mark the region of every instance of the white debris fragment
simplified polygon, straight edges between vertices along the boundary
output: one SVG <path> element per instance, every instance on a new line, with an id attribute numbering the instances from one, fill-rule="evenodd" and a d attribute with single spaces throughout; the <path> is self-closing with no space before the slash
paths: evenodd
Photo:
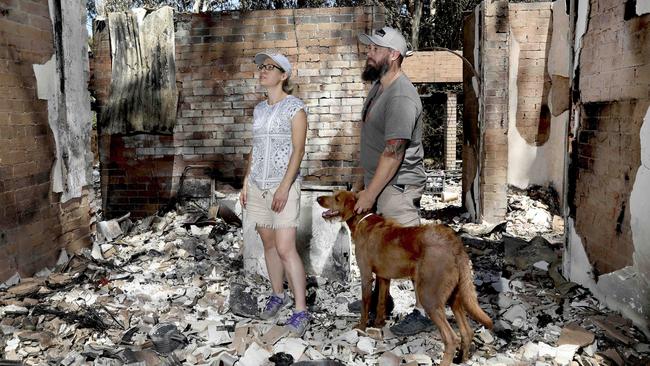
<path id="1" fill-rule="evenodd" d="M 517 304 L 509 308 L 502 316 L 502 318 L 508 321 L 515 329 L 524 328 L 526 325 L 527 315 L 527 311 L 525 307 L 521 304 Z"/>
<path id="2" fill-rule="evenodd" d="M 583 348 L 584 352 L 589 356 L 593 357 L 597 351 L 598 349 L 597 345 L 597 341 L 594 341 L 594 342 L 587 346 Z"/>
<path id="3" fill-rule="evenodd" d="M 415 353 L 417 354 L 412 354 L 406 355 L 402 358 L 408 363 L 406 364 L 413 363 L 417 365 L 428 366 L 434 365 L 432 359 L 428 355 L 419 353 Z"/>
<path id="4" fill-rule="evenodd" d="M 381 366 L 399 366 L 400 362 L 401 362 L 401 358 L 389 351 L 388 352 L 384 352 L 381 356 L 378 361 L 378 365 Z"/>
<path id="5" fill-rule="evenodd" d="M 555 358 L 555 362 L 560 365 L 567 365 L 573 360 L 574 356 L 577 351 L 579 347 L 576 345 L 565 345 L 557 346 Z"/>
<path id="6" fill-rule="evenodd" d="M 191 354 L 196 357 L 199 356 L 203 357 L 201 358 L 203 359 L 209 359 L 213 352 L 213 348 L 209 346 L 200 346 L 202 347 L 197 347 Z"/>
<path id="7" fill-rule="evenodd" d="M 545 261 L 539 261 L 533 264 L 534 267 L 544 271 L 548 271 L 549 263 Z"/>
<path id="8" fill-rule="evenodd" d="M 518 361 L 504 354 L 498 354 L 486 360 L 485 365 L 504 366 L 518 366 L 522 364 Z"/>
<path id="9" fill-rule="evenodd" d="M 546 357 L 555 358 L 557 353 L 557 348 L 549 345 L 543 342 L 539 342 L 539 357 Z"/>
<path id="10" fill-rule="evenodd" d="M 345 341 L 346 342 L 351 345 L 356 345 L 359 340 L 359 336 L 357 330 L 350 330 L 335 338 L 334 341 L 341 340 Z"/>
<path id="11" fill-rule="evenodd" d="M 93 243 L 93 247 L 91 253 L 92 258 L 99 261 L 105 260 L 102 254 L 101 248 L 98 242 Z"/>
<path id="12" fill-rule="evenodd" d="M 552 215 L 545 209 L 535 207 L 528 210 L 525 217 L 530 222 L 534 225 L 541 227 L 550 229 L 552 221 Z"/>
<path id="13" fill-rule="evenodd" d="M 492 283 L 492 287 L 499 293 L 511 291 L 510 286 L 510 282 L 508 279 L 501 277 L 496 281 Z"/>
<path id="14" fill-rule="evenodd" d="M 351 315 L 350 311 L 348 309 L 348 305 L 346 304 L 338 304 L 336 308 L 335 312 L 338 318 L 339 317 L 349 315 Z"/>
<path id="15" fill-rule="evenodd" d="M 208 343 L 214 345 L 221 345 L 233 342 L 232 341 L 232 337 L 228 331 L 221 330 L 217 330 L 217 326 L 214 324 L 210 324 L 208 327 Z"/>
<path id="16" fill-rule="evenodd" d="M 539 356 L 539 348 L 540 348 L 538 344 L 533 342 L 527 342 L 522 348 L 522 356 L 523 360 L 532 361 L 536 360 Z"/>
<path id="17" fill-rule="evenodd" d="M 268 360 L 272 353 L 270 353 L 258 345 L 257 343 L 253 342 L 246 350 L 243 356 L 239 359 L 238 365 L 245 366 L 259 366 L 265 364 Z"/>
<path id="18" fill-rule="evenodd" d="M 510 287 L 513 291 L 516 290 L 522 290 L 524 289 L 524 285 L 522 281 L 516 280 L 511 280 L 510 283 Z"/>
<path id="19" fill-rule="evenodd" d="M 500 293 L 498 296 L 497 305 L 498 305 L 500 309 L 507 309 L 511 307 L 515 302 L 515 301 L 512 296 L 508 295 L 508 293 Z"/>
<path id="20" fill-rule="evenodd" d="M 236 356 L 232 354 L 227 352 L 222 352 L 219 356 L 217 360 L 217 364 L 221 366 L 221 365 L 226 366 L 232 366 L 239 360 Z"/>
<path id="21" fill-rule="evenodd" d="M 0 324 L 0 331 L 4 336 L 11 335 L 16 332 L 16 328 L 15 328 L 12 326 L 11 326 Z"/>
<path id="22" fill-rule="evenodd" d="M 479 338 L 481 339 L 483 343 L 487 344 L 491 344 L 494 342 L 494 338 L 490 332 L 490 331 L 484 328 L 481 328 L 481 329 L 478 333 Z"/>
<path id="23" fill-rule="evenodd" d="M 570 304 L 570 306 L 575 308 L 586 307 L 590 307 L 591 305 L 590 303 L 584 300 L 580 301 L 572 301 Z"/>
<path id="24" fill-rule="evenodd" d="M 39 271 L 34 274 L 34 277 L 39 278 L 44 278 L 49 276 L 52 272 L 52 270 L 48 268 L 45 268 Z"/>
<path id="25" fill-rule="evenodd" d="M 77 352 L 71 351 L 73 352 L 68 353 L 66 357 L 61 361 L 60 360 L 60 364 L 65 366 L 76 365 L 81 364 L 81 363 L 85 358 L 82 356 Z"/>
<path id="26" fill-rule="evenodd" d="M 56 266 L 61 266 L 68 262 L 69 258 L 66 249 L 61 249 L 59 256 L 56 263 Z"/>
<path id="27" fill-rule="evenodd" d="M 207 239 L 212 229 L 212 227 L 211 226 L 207 226 L 199 227 L 194 225 L 190 225 L 190 233 L 194 236 L 204 239 Z"/>
<path id="28" fill-rule="evenodd" d="M 102 221 L 97 224 L 97 231 L 102 234 L 105 239 L 110 242 L 114 240 L 118 237 L 123 234 L 122 230 L 117 220 L 111 220 L 107 221 Z"/>
<path id="29" fill-rule="evenodd" d="M 5 352 L 8 352 L 15 351 L 18 347 L 20 343 L 20 340 L 17 338 L 19 337 L 15 337 L 10 339 L 6 342 Z"/>
<path id="30" fill-rule="evenodd" d="M 20 275 L 17 273 L 15 273 L 15 274 L 2 284 L 0 285 L 0 289 L 4 289 L 15 285 L 19 283 L 21 279 Z"/>
<path id="31" fill-rule="evenodd" d="M 206 278 L 207 279 L 213 281 L 217 281 L 221 279 L 222 278 L 219 273 L 216 267 L 213 267 L 210 273 Z"/>
<path id="32" fill-rule="evenodd" d="M 359 339 L 357 343 L 357 348 L 361 351 L 367 354 L 371 355 L 375 353 L 376 340 L 373 339 L 369 337 L 361 336 L 363 337 L 359 337 Z"/>
<path id="33" fill-rule="evenodd" d="M 29 310 L 25 307 L 12 304 L 6 306 L 0 307 L 0 315 L 5 316 L 3 315 L 10 314 L 27 314 Z"/>
<path id="34" fill-rule="evenodd" d="M 273 347 L 273 353 L 277 353 L 282 352 L 286 353 L 292 356 L 294 360 L 300 359 L 308 345 L 304 340 L 297 338 L 283 338 L 276 343 Z"/>

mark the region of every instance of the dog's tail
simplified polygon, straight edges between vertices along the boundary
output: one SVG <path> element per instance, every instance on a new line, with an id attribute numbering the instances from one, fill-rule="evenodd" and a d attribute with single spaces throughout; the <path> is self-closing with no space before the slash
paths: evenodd
<path id="1" fill-rule="evenodd" d="M 485 326 L 489 329 L 493 328 L 493 323 L 489 316 L 483 311 L 479 305 L 475 288 L 472 278 L 472 273 L 469 256 L 468 256 L 463 249 L 458 265 L 460 270 L 459 287 L 459 293 L 463 306 L 469 315 L 474 319 Z"/>

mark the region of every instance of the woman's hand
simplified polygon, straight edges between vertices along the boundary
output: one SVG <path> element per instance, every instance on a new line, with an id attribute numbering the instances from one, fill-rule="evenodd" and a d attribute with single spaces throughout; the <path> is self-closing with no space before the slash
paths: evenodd
<path id="1" fill-rule="evenodd" d="M 272 207 L 271 207 L 274 212 L 279 213 L 285 208 L 288 199 L 289 193 L 289 188 L 284 188 L 281 184 L 276 190 L 274 194 L 272 203 Z"/>
<path id="2" fill-rule="evenodd" d="M 247 184 L 244 184 L 240 192 L 240 201 L 243 208 L 247 207 L 246 206 L 247 200 Z"/>

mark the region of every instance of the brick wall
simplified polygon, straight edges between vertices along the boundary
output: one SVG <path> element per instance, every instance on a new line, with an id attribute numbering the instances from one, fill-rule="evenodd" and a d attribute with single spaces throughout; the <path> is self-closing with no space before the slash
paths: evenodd
<path id="1" fill-rule="evenodd" d="M 106 207 L 110 208 L 110 217 L 121 216 L 130 212 L 133 217 L 141 217 L 149 215 L 157 211 L 161 205 L 168 203 L 171 197 L 173 171 L 174 167 L 174 137 L 169 135 L 157 135 L 140 134 L 131 136 L 107 135 L 101 136 L 100 154 L 102 167 L 101 174 L 103 189 L 110 189 L 109 194 L 102 195 Z"/>
<path id="2" fill-rule="evenodd" d="M 306 152 L 301 171 L 306 180 L 328 183 L 350 182 L 352 174 L 357 174 L 359 119 L 366 88 L 360 76 L 365 61 L 363 51 L 356 38 L 357 34 L 383 25 L 383 15 L 375 7 L 310 9 L 202 14 L 176 14 L 176 48 L 177 84 L 179 91 L 179 108 L 173 137 L 102 137 L 106 158 L 134 155 L 122 164 L 107 164 L 110 160 L 104 159 L 102 164 L 106 185 L 107 211 L 110 217 L 126 210 L 151 213 L 154 207 L 164 204 L 177 185 L 184 166 L 191 164 L 206 164 L 218 169 L 222 181 L 239 184 L 245 170 L 246 154 L 250 151 L 252 113 L 254 105 L 263 99 L 263 89 L 258 86 L 257 71 L 252 59 L 257 52 L 275 48 L 287 55 L 295 69 L 292 80 L 295 85 L 294 95 L 300 97 L 309 107 L 308 119 L 309 125 Z M 93 86 L 100 110 L 105 101 L 110 80 L 110 56 L 107 27 L 96 33 L 93 54 Z M 152 198 L 152 189 L 140 190 L 141 178 L 123 170 L 144 167 L 164 165 L 148 183 L 166 190 Z M 125 191 L 119 194 L 120 208 L 111 196 L 122 188 L 127 188 L 129 198 L 125 198 Z M 125 152 L 113 152 L 112 149 L 131 149 Z M 144 145 L 133 145 L 135 140 Z"/>
<path id="3" fill-rule="evenodd" d="M 446 112 L 447 117 L 445 123 L 444 149 L 445 149 L 444 155 L 445 169 L 456 169 L 457 151 L 457 113 L 458 115 L 457 106 L 457 97 L 455 93 L 447 93 Z"/>
<path id="4" fill-rule="evenodd" d="M 474 175 L 478 165 L 479 177 L 479 202 L 472 203 L 479 208 L 477 218 L 491 222 L 498 222 L 505 219 L 507 208 L 507 194 L 508 174 L 510 169 L 521 169 L 528 161 L 509 161 L 509 152 L 517 154 L 509 139 L 509 126 L 515 126 L 518 134 L 525 140 L 524 144 L 542 145 L 549 141 L 551 116 L 547 101 L 550 87 L 550 79 L 546 70 L 551 37 L 551 2 L 529 3 L 510 3 L 505 0 L 479 4 L 478 21 L 475 12 L 465 19 L 463 55 L 473 62 L 481 78 L 481 95 L 474 96 L 473 74 L 468 67 L 464 67 L 464 134 L 468 132 L 463 145 L 463 171 L 464 193 L 469 192 L 476 179 Z M 479 60 L 475 60 L 474 44 L 478 45 Z M 479 34 L 475 34 L 477 20 L 479 25 Z M 475 200 L 476 192 L 472 192 Z M 464 205 L 469 208 L 466 200 Z"/>
<path id="5" fill-rule="evenodd" d="M 629 198 L 640 162 L 640 147 L 639 132 L 643 118 L 650 105 L 650 101 L 646 97 L 645 101 L 631 100 L 616 102 L 597 102 L 585 104 L 581 111 L 581 127 L 577 141 L 577 166 L 578 172 L 574 203 L 577 208 L 575 216 L 577 232 L 583 235 L 582 241 L 590 260 L 599 273 L 607 273 L 631 264 L 634 251 L 630 221 L 630 205 Z"/>
<path id="6" fill-rule="evenodd" d="M 89 83 L 89 91 L 94 99 L 93 106 L 93 110 L 100 110 L 107 103 L 109 96 L 111 80 L 111 64 L 110 39 L 106 21 L 95 21 L 93 25 L 93 31 L 92 44 L 90 48 L 89 63 L 90 70 Z"/>
<path id="7" fill-rule="evenodd" d="M 498 1 L 485 5 L 484 30 L 485 39 L 481 42 L 482 62 L 484 117 L 482 168 L 480 172 L 480 183 L 483 220 L 494 223 L 502 221 L 505 217 L 507 206 L 506 190 L 508 155 L 508 140 L 507 136 L 508 120 L 508 95 L 504 92 L 508 86 L 508 26 L 509 18 L 507 1 Z"/>
<path id="8" fill-rule="evenodd" d="M 624 20 L 625 14 L 625 2 L 607 1 L 591 1 L 591 9 L 588 32 L 583 37 L 580 59 L 580 78 L 579 82 L 581 99 L 585 102 L 630 99 L 647 99 L 650 82 L 650 40 L 648 22 L 648 15 L 634 16 L 628 20 Z"/>
<path id="9" fill-rule="evenodd" d="M 646 27 L 650 19 L 650 15 L 634 16 L 625 21 L 625 4 L 621 2 L 592 1 L 587 34 L 583 36 L 580 60 L 580 77 L 577 81 L 581 103 L 576 139 L 573 144 L 569 201 L 577 232 L 580 236 L 590 262 L 599 274 L 608 273 L 632 264 L 634 251 L 630 222 L 630 196 L 640 163 L 640 128 L 646 112 L 650 106 L 650 28 Z"/>
<path id="10" fill-rule="evenodd" d="M 512 38 L 511 43 L 517 42 L 519 51 L 516 75 L 517 95 L 516 128 L 519 133 L 529 144 L 542 145 L 549 139 L 551 115 L 548 105 L 548 95 L 551 79 L 547 72 L 547 62 L 551 39 L 551 2 L 543 2 L 541 3 L 523 3 L 509 4 L 509 15 Z"/>
<path id="11" fill-rule="evenodd" d="M 458 83 L 462 82 L 463 60 L 447 51 L 417 51 L 410 57 L 404 59 L 402 66 L 404 72 L 412 82 L 432 83 L 436 82 L 445 83 Z"/>
<path id="12" fill-rule="evenodd" d="M 37 99 L 36 79 L 31 65 L 46 63 L 54 53 L 52 29 L 47 0 L 0 2 L 0 282 L 19 271 L 25 277 L 55 261 L 61 247 L 73 250 L 88 244 L 90 234 L 88 193 L 85 189 L 82 198 L 70 200 L 64 204 L 60 204 L 60 194 L 52 193 L 50 175 L 54 158 L 54 142 L 52 133 L 48 124 L 47 101 Z"/>

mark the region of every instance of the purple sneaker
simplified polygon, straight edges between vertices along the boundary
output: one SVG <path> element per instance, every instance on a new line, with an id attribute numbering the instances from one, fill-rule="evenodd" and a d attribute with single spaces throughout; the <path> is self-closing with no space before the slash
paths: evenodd
<path id="1" fill-rule="evenodd" d="M 309 325 L 311 318 L 311 316 L 308 311 L 304 310 L 306 311 L 294 312 L 290 318 L 287 322 L 285 326 L 291 333 L 291 334 L 295 336 L 302 337 Z"/>
<path id="2" fill-rule="evenodd" d="M 260 314 L 260 319 L 267 320 L 275 317 L 280 310 L 290 303 L 290 299 L 286 294 L 282 297 L 272 294 L 268 299 L 266 304 L 263 310 Z"/>

